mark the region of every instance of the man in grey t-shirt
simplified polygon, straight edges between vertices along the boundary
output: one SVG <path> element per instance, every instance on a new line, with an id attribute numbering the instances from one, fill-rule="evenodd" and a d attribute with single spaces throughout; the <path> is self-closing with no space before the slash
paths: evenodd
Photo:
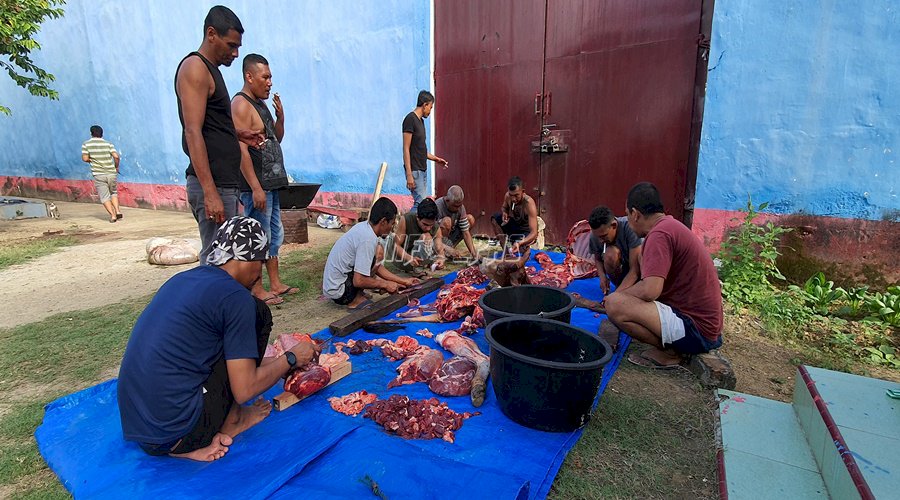
<path id="1" fill-rule="evenodd" d="M 378 199 L 372 207 L 369 221 L 356 224 L 334 244 L 329 254 L 323 275 L 323 294 L 339 305 L 346 305 L 353 310 L 372 304 L 363 291 L 367 289 L 381 289 L 394 294 L 403 288 L 415 285 L 420 281 L 414 278 L 401 278 L 383 267 L 384 249 L 378 239 L 392 233 L 398 211 L 396 205 L 388 198 L 383 197 Z"/>
<path id="2" fill-rule="evenodd" d="M 459 258 L 459 253 L 455 248 L 461 240 L 465 241 L 466 246 L 472 259 L 477 259 L 477 251 L 470 231 L 475 222 L 473 216 L 467 213 L 463 203 L 464 193 L 461 187 L 457 185 L 452 185 L 444 197 L 438 198 L 435 202 L 438 208 L 438 223 L 444 236 L 445 253 L 449 258 Z"/>
<path id="3" fill-rule="evenodd" d="M 604 206 L 598 206 L 591 213 L 588 221 L 592 231 L 590 242 L 590 252 L 594 257 L 600 279 L 601 288 L 605 296 L 609 294 L 610 280 L 616 286 L 616 290 L 625 289 L 635 284 L 640 278 L 640 260 L 642 240 L 629 226 L 627 217 L 616 218 L 610 209 Z"/>

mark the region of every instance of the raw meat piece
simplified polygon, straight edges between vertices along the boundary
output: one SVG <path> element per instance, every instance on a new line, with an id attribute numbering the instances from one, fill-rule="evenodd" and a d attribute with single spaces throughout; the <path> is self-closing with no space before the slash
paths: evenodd
<path id="1" fill-rule="evenodd" d="M 418 335 L 428 338 L 433 338 L 433 333 L 429 330 L 426 327 L 415 332 Z"/>
<path id="2" fill-rule="evenodd" d="M 364 390 L 348 394 L 342 397 L 333 397 L 328 399 L 332 409 L 340 413 L 350 416 L 355 416 L 362 412 L 365 407 L 377 400 L 377 395 L 369 393 Z"/>
<path id="3" fill-rule="evenodd" d="M 480 414 L 480 412 L 470 413 L 466 412 L 461 414 L 454 411 L 444 403 L 435 398 L 424 400 L 412 400 L 406 396 L 398 395 L 393 395 L 386 400 L 377 400 L 365 409 L 364 417 L 372 420 L 383 427 L 387 432 L 408 439 L 431 439 L 439 437 L 451 443 L 455 441 L 454 431 L 459 429 L 463 425 L 463 420 Z"/>
<path id="4" fill-rule="evenodd" d="M 482 271 L 490 278 L 502 287 L 509 286 L 516 286 L 529 283 L 528 277 L 524 269 L 524 263 L 527 257 L 514 260 L 484 259 L 482 266 Z"/>
<path id="5" fill-rule="evenodd" d="M 338 342 L 334 344 L 338 349 L 345 347 L 348 349 L 349 354 L 356 355 L 372 351 L 372 344 L 368 341 L 364 341 L 351 339 L 344 343 Z"/>
<path id="6" fill-rule="evenodd" d="M 344 361 L 349 361 L 349 358 L 348 354 L 342 351 L 342 347 L 337 347 L 338 351 L 336 353 L 328 354 L 321 354 L 318 360 L 318 364 L 330 368 L 332 368 Z"/>
<path id="7" fill-rule="evenodd" d="M 540 252 L 534 257 L 541 265 L 543 269 L 538 273 L 534 267 L 528 266 L 526 269 L 530 282 L 534 284 L 554 287 L 564 289 L 575 279 L 566 264 L 554 264 L 549 256 L 544 252 Z"/>
<path id="8" fill-rule="evenodd" d="M 470 394 L 476 370 L 476 364 L 469 359 L 458 356 L 454 356 L 442 364 L 440 368 L 434 376 L 429 382 L 429 387 L 432 392 L 444 396 L 459 396 Z"/>
<path id="9" fill-rule="evenodd" d="M 310 363 L 289 374 L 284 384 L 284 390 L 292 393 L 300 398 L 307 396 L 316 392 L 326 386 L 331 381 L 331 372 L 330 368 L 313 363 Z"/>
<path id="10" fill-rule="evenodd" d="M 575 279 L 579 279 L 593 277 L 597 276 L 598 271 L 594 262 L 594 258 L 590 251 L 590 245 L 591 229 L 587 220 L 581 220 L 570 229 L 567 239 L 566 257 L 564 262 Z"/>
<path id="11" fill-rule="evenodd" d="M 466 316 L 460 327 L 459 332 L 468 335 L 472 335 L 477 332 L 477 328 L 485 328 L 484 310 L 477 304 L 471 316 Z"/>
<path id="12" fill-rule="evenodd" d="M 397 386 L 427 381 L 438 371 L 442 364 L 443 360 L 443 355 L 437 350 L 422 346 L 416 353 L 406 358 L 397 368 L 398 375 L 395 379 L 388 383 L 387 388 L 389 389 Z"/>
<path id="13" fill-rule="evenodd" d="M 387 357 L 392 361 L 397 361 L 411 355 L 420 347 L 417 340 L 409 336 L 401 335 L 395 342 L 385 339 L 375 339 L 367 341 L 370 345 L 380 347 L 383 355 Z"/>
<path id="14" fill-rule="evenodd" d="M 443 348 L 458 356 L 463 357 L 473 362 L 476 366 L 476 372 L 473 380 L 470 394 L 473 405 L 477 407 L 483 405 L 486 389 L 486 380 L 490 372 L 490 358 L 481 352 L 476 343 L 471 339 L 460 335 L 456 332 L 451 330 L 436 336 L 435 341 L 439 343 Z"/>
<path id="15" fill-rule="evenodd" d="M 473 265 L 460 270 L 457 274 L 457 276 L 452 283 L 454 284 L 473 285 L 483 284 L 491 279 L 482 272 L 477 265 Z"/>
<path id="16" fill-rule="evenodd" d="M 454 321 L 473 313 L 480 297 L 484 292 L 484 290 L 479 290 L 467 285 L 453 284 L 444 287 L 439 291 L 436 303 L 438 312 L 442 320 L 447 321 Z"/>
<path id="17" fill-rule="evenodd" d="M 296 333 L 292 333 L 288 334 L 282 334 L 277 337 L 273 344 L 267 347 L 264 357 L 277 357 L 282 355 L 300 342 L 308 342 L 313 344 L 317 344 L 308 334 Z"/>

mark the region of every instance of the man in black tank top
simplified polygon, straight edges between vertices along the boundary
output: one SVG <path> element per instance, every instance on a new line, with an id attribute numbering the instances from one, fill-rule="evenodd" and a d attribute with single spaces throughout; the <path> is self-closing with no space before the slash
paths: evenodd
<path id="1" fill-rule="evenodd" d="M 537 210 L 535 200 L 526 194 L 524 184 L 520 177 L 514 176 L 508 182 L 508 190 L 504 196 L 504 201 L 500 212 L 494 214 L 491 220 L 495 235 L 499 237 L 501 245 L 505 248 L 508 239 L 511 244 L 509 250 L 513 253 L 523 252 L 523 258 L 538 237 Z M 522 259 L 522 263 L 528 259 Z"/>
<path id="2" fill-rule="evenodd" d="M 230 98 L 218 66 L 231 64 L 237 56 L 242 39 L 243 28 L 237 16 L 228 8 L 217 5 L 209 11 L 204 24 L 204 38 L 200 48 L 183 59 L 176 72 L 175 85 L 179 116 L 183 128 L 182 147 L 191 161 L 186 171 L 188 200 L 198 225 L 202 243 L 200 262 L 205 265 L 218 225 L 237 214 L 241 156 L 238 140 L 257 146 L 264 140 L 263 135 L 246 130 L 236 131 L 231 116 Z"/>
<path id="3" fill-rule="evenodd" d="M 264 289 L 260 280 L 250 289 L 253 295 L 272 306 L 285 302 L 281 295 L 297 293 L 300 289 L 286 284 L 280 280 L 278 254 L 284 238 L 283 225 L 281 219 L 279 190 L 289 185 L 280 143 L 284 136 L 284 110 L 279 96 L 276 92 L 273 100 L 276 118 L 274 119 L 264 101 L 269 98 L 272 82 L 272 73 L 267 60 L 259 54 L 250 54 L 244 57 L 242 68 L 244 83 L 242 89 L 232 100 L 232 113 L 235 127 L 264 132 L 267 141 L 259 148 L 254 150 L 241 143 L 242 155 L 240 197 L 244 210 L 244 215 L 259 221 L 266 233 L 270 245 L 266 266 L 270 283 L 270 292 Z"/>

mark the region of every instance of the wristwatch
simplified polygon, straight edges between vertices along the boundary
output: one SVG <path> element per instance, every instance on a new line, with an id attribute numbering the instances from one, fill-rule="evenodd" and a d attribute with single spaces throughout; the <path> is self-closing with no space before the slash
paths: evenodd
<path id="1" fill-rule="evenodd" d="M 297 362 L 296 356 L 293 352 L 289 351 L 284 354 L 286 359 L 289 364 L 290 369 L 296 368 Z"/>

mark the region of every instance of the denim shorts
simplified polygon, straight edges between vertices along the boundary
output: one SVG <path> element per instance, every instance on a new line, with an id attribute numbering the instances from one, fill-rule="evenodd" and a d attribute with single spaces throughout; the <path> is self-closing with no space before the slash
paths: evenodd
<path id="1" fill-rule="evenodd" d="M 268 238 L 269 244 L 268 257 L 277 257 L 281 246 L 284 240 L 283 224 L 281 219 L 280 202 L 280 196 L 277 190 L 265 191 L 266 195 L 266 205 L 265 209 L 261 211 L 256 209 L 253 204 L 252 192 L 248 191 L 241 192 L 240 199 L 244 209 L 244 215 L 252 218 L 260 222 Z"/>

